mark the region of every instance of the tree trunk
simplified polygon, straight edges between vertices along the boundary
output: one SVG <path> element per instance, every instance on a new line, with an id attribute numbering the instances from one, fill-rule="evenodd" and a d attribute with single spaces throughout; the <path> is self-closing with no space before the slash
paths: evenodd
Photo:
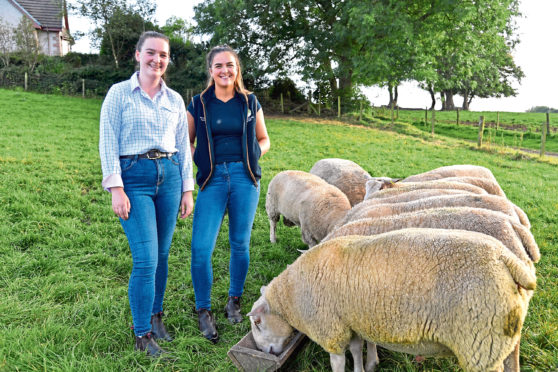
<path id="1" fill-rule="evenodd" d="M 435 93 L 432 87 L 429 87 L 428 90 L 429 94 L 430 92 L 431 100 L 432 100 L 430 110 L 434 110 L 436 102 Z"/>
<path id="2" fill-rule="evenodd" d="M 462 110 L 469 111 L 469 91 L 467 90 L 465 90 L 463 94 L 463 99 Z"/>
<path id="3" fill-rule="evenodd" d="M 398 85 L 395 85 L 391 82 L 388 83 L 389 100 L 388 107 L 392 107 L 392 103 L 394 108 L 397 107 L 398 95 Z"/>
<path id="4" fill-rule="evenodd" d="M 455 106 L 453 98 L 453 94 L 454 95 L 452 90 L 446 90 L 442 92 L 442 94 L 444 97 L 444 105 L 443 110 L 450 111 L 455 110 Z"/>

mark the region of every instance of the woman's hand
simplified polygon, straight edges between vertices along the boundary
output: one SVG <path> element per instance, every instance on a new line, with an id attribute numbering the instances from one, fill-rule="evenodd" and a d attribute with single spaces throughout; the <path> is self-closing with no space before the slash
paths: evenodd
<path id="1" fill-rule="evenodd" d="M 131 206 L 129 199 L 124 191 L 123 187 L 113 187 L 110 189 L 112 196 L 112 208 L 115 214 L 119 217 L 125 220 L 128 219 Z"/>
<path id="2" fill-rule="evenodd" d="M 187 191 L 182 194 L 182 196 L 180 206 L 180 218 L 183 219 L 187 217 L 192 213 L 194 205 L 192 193 L 192 191 Z"/>

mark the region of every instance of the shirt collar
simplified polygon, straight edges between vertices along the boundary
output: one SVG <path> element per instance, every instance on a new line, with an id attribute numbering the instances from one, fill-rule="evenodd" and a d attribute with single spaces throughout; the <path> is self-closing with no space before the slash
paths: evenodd
<path id="1" fill-rule="evenodd" d="M 139 82 L 139 71 L 135 71 L 137 72 L 134 72 L 130 79 L 130 89 L 132 92 L 137 89 L 141 89 Z M 160 91 L 163 95 L 163 93 L 167 93 L 168 88 L 164 80 L 162 78 L 161 81 L 161 87 Z"/>

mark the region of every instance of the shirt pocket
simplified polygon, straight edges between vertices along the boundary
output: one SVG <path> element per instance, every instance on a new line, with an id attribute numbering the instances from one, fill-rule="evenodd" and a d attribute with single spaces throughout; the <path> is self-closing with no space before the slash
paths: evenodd
<path id="1" fill-rule="evenodd" d="M 172 127 L 176 127 L 178 123 L 179 110 L 169 107 L 167 107 L 163 106 L 162 108 L 161 106 L 161 112 L 164 126 L 165 125 L 169 125 Z"/>

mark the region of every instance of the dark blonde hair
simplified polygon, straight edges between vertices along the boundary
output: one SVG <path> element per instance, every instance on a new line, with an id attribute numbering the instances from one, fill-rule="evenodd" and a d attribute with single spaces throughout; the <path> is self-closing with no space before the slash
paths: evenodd
<path id="1" fill-rule="evenodd" d="M 215 83 L 209 71 L 211 68 L 214 57 L 218 54 L 224 52 L 229 52 L 235 59 L 237 66 L 237 75 L 234 84 L 235 89 L 237 92 L 246 96 L 251 93 L 245 88 L 242 77 L 241 66 L 240 60 L 238 54 L 230 46 L 226 45 L 220 45 L 212 48 L 208 53 L 206 57 L 207 68 L 209 76 L 207 86 L 208 88 L 215 84 Z"/>
<path id="2" fill-rule="evenodd" d="M 141 49 L 145 41 L 146 40 L 150 38 L 156 38 L 165 40 L 169 46 L 169 51 L 170 49 L 170 42 L 169 38 L 165 35 L 161 33 L 154 31 L 144 31 L 140 36 L 136 45 L 136 50 L 141 52 Z"/>

